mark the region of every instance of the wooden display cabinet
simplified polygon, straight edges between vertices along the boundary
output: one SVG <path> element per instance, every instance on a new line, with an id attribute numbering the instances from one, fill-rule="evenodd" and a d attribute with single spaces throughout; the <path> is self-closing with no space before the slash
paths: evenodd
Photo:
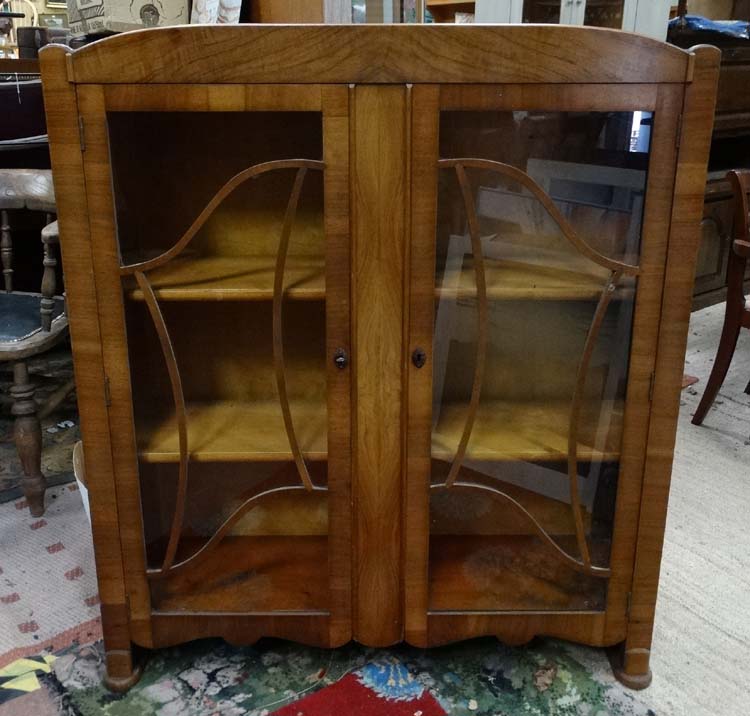
<path id="1" fill-rule="evenodd" d="M 64 258 L 110 687 L 124 689 L 138 677 L 133 645 L 155 648 L 212 635 L 243 644 L 270 635 L 333 648 L 352 639 L 376 647 L 400 642 L 429 646 L 491 633 L 514 645 L 544 634 L 614 648 L 619 678 L 635 688 L 648 685 L 650 646 L 719 54 L 706 46 L 690 52 L 621 32 L 559 27 L 277 27 L 221 26 L 159 29 L 121 35 L 81 49 L 44 48 L 41 59 Z"/>

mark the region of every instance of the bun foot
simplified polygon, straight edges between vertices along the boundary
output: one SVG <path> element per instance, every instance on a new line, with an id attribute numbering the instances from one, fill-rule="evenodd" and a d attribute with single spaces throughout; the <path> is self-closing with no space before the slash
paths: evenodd
<path id="1" fill-rule="evenodd" d="M 615 678 L 626 687 L 635 690 L 642 690 L 648 687 L 652 681 L 652 672 L 649 666 L 650 653 L 649 649 L 623 649 L 624 645 L 620 645 L 608 650 L 608 654 Z"/>
<path id="2" fill-rule="evenodd" d="M 141 679 L 145 659 L 142 658 L 137 661 L 131 661 L 131 657 L 129 652 L 121 652 L 107 652 L 106 657 L 107 666 L 102 681 L 105 687 L 109 690 L 115 693 L 124 693 L 137 683 Z"/>
<path id="3" fill-rule="evenodd" d="M 620 669 L 613 669 L 614 676 L 618 681 L 626 687 L 635 690 L 642 690 L 648 687 L 652 681 L 652 672 L 650 668 L 645 674 L 639 674 L 631 675 Z"/>

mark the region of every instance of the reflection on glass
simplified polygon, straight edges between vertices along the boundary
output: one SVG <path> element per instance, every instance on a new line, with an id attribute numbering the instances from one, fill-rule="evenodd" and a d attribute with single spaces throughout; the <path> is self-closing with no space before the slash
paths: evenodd
<path id="1" fill-rule="evenodd" d="M 419 5 L 417 0 L 352 0 L 352 22 L 357 23 L 410 23 L 421 22 L 417 15 Z"/>
<path id="2" fill-rule="evenodd" d="M 635 293 L 648 151 L 632 151 L 643 144 L 639 120 L 633 113 L 554 113 L 520 112 L 445 112 L 441 118 L 440 157 L 467 159 L 459 169 L 444 160 L 440 173 L 436 254 L 430 575 L 430 610 L 602 609 L 605 603 Z"/>
<path id="3" fill-rule="evenodd" d="M 141 277 L 124 276 L 123 285 L 147 562 L 150 570 L 166 572 L 151 582 L 151 601 L 156 610 L 245 612 L 328 608 L 326 327 L 322 172 L 310 167 L 299 185 L 299 168 L 271 168 L 240 184 L 222 199 L 179 254 L 143 269 Z M 322 159 L 322 122 L 319 112 L 113 113 L 108 116 L 121 263 L 126 265 L 153 260 L 175 245 L 228 182 L 242 172 L 275 160 Z M 298 186 L 296 210 L 290 208 Z"/>
<path id="4" fill-rule="evenodd" d="M 562 0 L 524 0 L 523 9 L 523 23 L 537 23 L 556 24 L 560 22 L 561 14 Z"/>
<path id="5" fill-rule="evenodd" d="M 584 25 L 620 29 L 622 28 L 624 7 L 624 0 L 586 0 L 586 5 L 584 19 Z"/>

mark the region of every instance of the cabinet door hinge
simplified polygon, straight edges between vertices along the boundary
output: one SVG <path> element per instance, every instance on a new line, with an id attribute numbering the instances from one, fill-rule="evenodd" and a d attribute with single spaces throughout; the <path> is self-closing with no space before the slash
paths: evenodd
<path id="1" fill-rule="evenodd" d="M 79 134 L 80 146 L 81 152 L 85 152 L 86 148 L 85 135 L 85 126 L 83 117 L 79 117 Z"/>
<path id="2" fill-rule="evenodd" d="M 110 381 L 107 375 L 104 378 L 104 384 L 105 404 L 107 407 L 111 406 L 111 400 Z"/>
<path id="3" fill-rule="evenodd" d="M 651 372 L 649 379 L 649 387 L 648 398 L 650 404 L 653 400 L 655 381 L 655 372 Z"/>
<path id="4" fill-rule="evenodd" d="M 679 149 L 681 145 L 681 140 L 683 125 L 683 115 L 681 112 L 677 119 L 676 135 L 675 140 L 675 145 L 676 149 Z"/>

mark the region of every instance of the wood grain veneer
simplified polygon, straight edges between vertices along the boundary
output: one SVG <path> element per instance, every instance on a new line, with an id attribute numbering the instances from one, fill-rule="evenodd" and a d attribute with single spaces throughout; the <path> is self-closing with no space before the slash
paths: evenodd
<path id="1" fill-rule="evenodd" d="M 643 37 L 607 30 L 539 26 L 429 27 L 169 27 L 125 34 L 80 49 L 45 47 L 41 56 L 102 608 L 108 685 L 122 691 L 139 676 L 132 644 L 153 648 L 215 635 L 240 644 L 270 635 L 328 647 L 354 640 L 377 647 L 405 640 L 422 647 L 491 634 L 515 645 L 542 634 L 600 646 L 620 645 L 617 675 L 635 688 L 646 684 L 694 262 L 717 77 L 718 51 L 700 47 L 688 52 Z M 536 255 L 549 236 L 508 233 L 506 258 L 481 257 L 482 227 L 469 209 L 474 257 L 436 276 L 440 173 L 454 172 L 470 210 L 475 172 L 499 167 L 489 156 L 441 155 L 441 113 L 515 112 L 654 112 L 639 258 L 608 255 L 606 239 L 578 233 L 522 168 L 501 164 L 507 178 L 526 187 L 557 222 L 568 259 L 546 265 Z M 435 305 L 456 303 L 460 320 L 482 310 L 479 333 L 457 348 L 481 366 L 448 376 L 442 406 L 433 401 Z M 604 405 L 598 336 L 612 342 L 619 310 L 634 303 L 627 375 Z M 490 327 L 519 335 L 514 345 L 486 340 Z M 209 135 L 201 146 L 189 143 L 203 121 Z M 594 479 L 602 489 L 586 503 L 581 492 Z M 223 124 L 237 131 L 223 139 L 214 130 Z M 617 222 L 604 222 L 599 233 L 619 232 Z M 574 512 L 560 490 L 573 487 Z M 475 400 L 459 398 L 467 385 Z"/>

